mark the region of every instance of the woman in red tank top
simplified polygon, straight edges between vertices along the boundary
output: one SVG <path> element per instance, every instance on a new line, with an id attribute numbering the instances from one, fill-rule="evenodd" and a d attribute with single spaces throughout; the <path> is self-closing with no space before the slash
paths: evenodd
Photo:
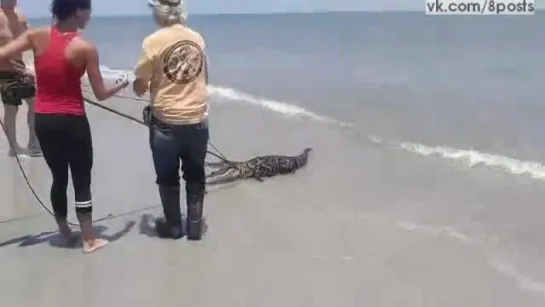
<path id="1" fill-rule="evenodd" d="M 35 70 L 37 87 L 35 111 L 35 129 L 45 159 L 52 173 L 51 202 L 60 233 L 67 245 L 73 242 L 72 232 L 67 223 L 67 200 L 68 172 L 70 168 L 74 189 L 76 213 L 81 227 L 84 252 L 92 252 L 106 245 L 108 240 L 96 238 L 92 226 L 91 172 L 93 161 L 93 152 L 91 134 L 85 111 L 80 79 L 86 72 L 96 98 L 101 101 L 109 98 L 128 85 L 128 80 L 109 89 L 104 86 L 103 78 L 99 69 L 99 57 L 96 47 L 81 37 L 77 30 L 85 28 L 90 17 L 91 0 L 52 0 L 52 11 L 56 21 L 53 26 L 29 30 L 12 42 L 0 49 L 0 59 L 5 59 L 28 50 L 33 50 L 35 57 Z"/>

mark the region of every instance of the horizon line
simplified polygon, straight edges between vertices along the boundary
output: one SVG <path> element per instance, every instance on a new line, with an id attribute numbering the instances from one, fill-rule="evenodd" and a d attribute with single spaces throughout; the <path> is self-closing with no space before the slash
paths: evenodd
<path id="1" fill-rule="evenodd" d="M 325 10 L 323 11 L 275 11 L 269 12 L 229 13 L 194 13 L 189 16 L 209 16 L 232 15 L 269 15 L 292 14 L 316 14 L 339 13 L 411 13 L 424 12 L 421 10 L 365 10 L 356 11 L 334 10 Z M 149 13 L 143 12 L 142 13 L 124 14 L 93 14 L 93 17 L 130 17 L 149 16 Z M 40 16 L 29 16 L 29 18 L 48 18 L 52 15 L 42 15 Z"/>
<path id="2" fill-rule="evenodd" d="M 410 9 L 405 10 L 376 10 L 346 11 L 340 10 L 318 11 L 291 11 L 280 12 L 282 11 L 274 12 L 262 12 L 240 13 L 198 13 L 190 14 L 190 16 L 238 16 L 245 15 L 243 16 L 258 15 L 269 15 L 304 14 L 317 14 L 340 13 L 426 13 L 422 10 Z M 109 18 L 118 17 L 140 17 L 149 16 L 149 13 L 141 12 L 143 13 L 126 14 L 122 15 L 112 14 L 96 14 L 92 17 L 104 18 L 105 17 Z M 32 19 L 47 18 L 51 18 L 51 15 L 43 15 L 41 16 L 29 16 L 28 18 Z M 544 12 L 545 8 L 536 8 L 535 12 Z"/>

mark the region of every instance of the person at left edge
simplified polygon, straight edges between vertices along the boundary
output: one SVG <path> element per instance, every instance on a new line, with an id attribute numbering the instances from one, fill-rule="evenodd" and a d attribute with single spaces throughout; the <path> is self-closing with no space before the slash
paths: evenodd
<path id="1" fill-rule="evenodd" d="M 0 61 L 0 92 L 4 109 L 4 122 L 8 139 L 10 144 L 8 155 L 11 156 L 19 155 L 24 152 L 20 146 L 17 139 L 16 122 L 17 114 L 21 105 L 23 100 L 27 103 L 28 108 L 27 112 L 28 140 L 27 150 L 29 155 L 33 157 L 37 157 L 42 155 L 36 135 L 34 127 L 34 108 L 35 100 L 34 96 L 35 88 L 29 72 L 26 68 L 22 58 L 22 53 L 18 53 L 5 60 Z M 3 46 L 14 40 L 28 29 L 28 20 L 21 10 L 17 6 L 17 0 L 0 0 L 0 46 Z M 22 88 L 27 87 L 23 96 L 10 89 L 14 87 Z"/>
<path id="2" fill-rule="evenodd" d="M 86 113 L 81 84 L 81 78 L 86 72 L 97 100 L 105 100 L 113 96 L 128 85 L 128 80 L 110 88 L 106 88 L 99 66 L 99 55 L 96 47 L 85 39 L 79 31 L 87 25 L 91 15 L 91 0 L 52 0 L 51 8 L 54 20 L 51 25 L 29 30 L 5 46 L 0 48 L 0 61 L 28 50 L 33 50 L 35 57 L 36 88 L 35 123 L 36 134 L 44 156 L 53 178 L 51 189 L 51 202 L 60 234 L 69 243 L 73 242 L 73 236 L 67 222 L 67 189 L 70 169 L 74 191 L 76 215 L 79 221 L 82 235 L 83 251 L 87 253 L 95 251 L 105 246 L 109 241 L 96 237 L 93 227 L 92 213 L 93 209 L 91 186 L 91 175 L 93 163 L 93 154 L 92 137 Z"/>

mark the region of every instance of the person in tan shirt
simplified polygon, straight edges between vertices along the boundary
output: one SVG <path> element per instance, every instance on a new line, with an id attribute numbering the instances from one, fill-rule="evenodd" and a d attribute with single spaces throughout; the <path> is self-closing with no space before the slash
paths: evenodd
<path id="1" fill-rule="evenodd" d="M 26 69 L 23 62 L 21 53 L 9 59 L 0 61 L 0 92 L 4 108 L 4 121 L 8 139 L 11 144 L 8 155 L 13 156 L 22 154 L 23 152 L 17 140 L 16 121 L 18 110 L 24 99 L 28 106 L 27 117 L 27 122 L 29 134 L 27 150 L 29 155 L 34 157 L 41 156 L 41 150 L 36 135 L 34 127 L 34 121 L 35 87 L 33 83 L 31 72 Z M 17 7 L 17 0 L 0 0 L 0 46 L 4 46 L 18 37 L 28 29 L 28 22 L 26 17 Z M 17 92 L 12 89 L 19 88 Z"/>
<path id="2" fill-rule="evenodd" d="M 187 214 L 187 239 L 192 240 L 200 240 L 204 231 L 203 206 L 206 182 L 204 165 L 209 137 L 208 120 L 207 84 L 208 80 L 207 59 L 205 52 L 205 41 L 201 35 L 187 26 L 187 14 L 183 0 L 149 0 L 149 6 L 153 12 L 154 19 L 161 28 L 147 37 L 143 41 L 141 54 L 135 69 L 136 79 L 133 84 L 133 90 L 138 97 L 150 91 L 150 142 L 158 186 L 164 214 L 164 218 L 158 218 L 155 222 L 157 234 L 161 237 L 179 239 L 185 235 L 181 216 L 180 195 L 180 161 L 186 192 Z"/>

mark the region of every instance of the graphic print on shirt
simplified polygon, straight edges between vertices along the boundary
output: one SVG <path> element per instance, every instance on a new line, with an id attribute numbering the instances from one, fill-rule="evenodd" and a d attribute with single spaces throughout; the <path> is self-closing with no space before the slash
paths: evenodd
<path id="1" fill-rule="evenodd" d="M 163 71 L 169 80 L 177 84 L 187 84 L 192 82 L 202 73 L 204 64 L 204 52 L 200 46 L 192 41 L 184 40 L 176 43 L 171 46 L 165 51 L 165 55 L 163 59 Z"/>

